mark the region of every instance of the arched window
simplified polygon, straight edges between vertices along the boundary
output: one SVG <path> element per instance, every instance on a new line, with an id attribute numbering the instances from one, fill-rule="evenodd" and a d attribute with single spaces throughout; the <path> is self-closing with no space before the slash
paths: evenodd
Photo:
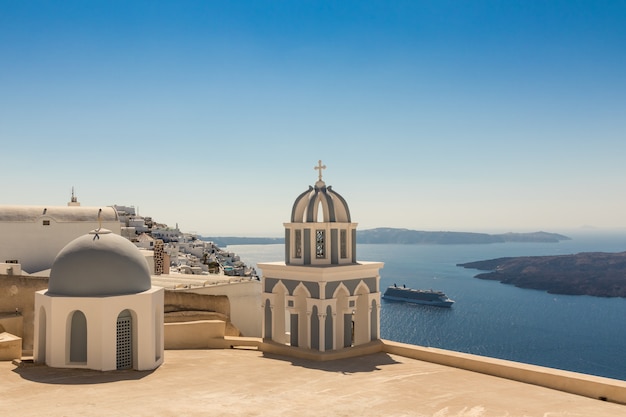
<path id="1" fill-rule="evenodd" d="M 266 298 L 264 310 L 265 326 L 264 338 L 271 339 L 272 339 L 272 314 L 270 300 Z"/>
<path id="2" fill-rule="evenodd" d="M 72 363 L 87 363 L 87 321 L 83 312 L 76 310 L 71 315 L 69 353 L 69 361 Z"/>
<path id="3" fill-rule="evenodd" d="M 42 305 L 39 310 L 39 318 L 38 339 L 37 348 L 38 352 L 37 356 L 36 361 L 40 363 L 45 363 L 46 357 L 46 327 L 47 323 L 46 312 L 45 308 Z"/>
<path id="4" fill-rule="evenodd" d="M 325 230 L 321 229 L 317 229 L 319 230 L 316 230 L 316 258 L 319 259 L 324 259 L 326 256 Z"/>
<path id="5" fill-rule="evenodd" d="M 154 320 L 155 326 L 155 362 L 161 359 L 162 350 L 161 345 L 162 347 L 162 342 L 161 342 L 163 326 L 162 319 L 164 314 L 162 306 L 158 306 L 155 310 L 155 316 Z"/>

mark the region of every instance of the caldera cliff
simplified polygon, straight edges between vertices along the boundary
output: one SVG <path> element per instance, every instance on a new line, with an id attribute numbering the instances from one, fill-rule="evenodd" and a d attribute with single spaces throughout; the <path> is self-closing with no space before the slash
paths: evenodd
<path id="1" fill-rule="evenodd" d="M 603 297 L 626 297 L 626 252 L 613 253 L 593 252 L 568 255 L 519 257 L 510 257 L 458 264 L 458 266 L 490 272 L 479 273 L 475 278 L 494 280 L 524 288 L 543 290 L 554 294 L 587 295 Z"/>

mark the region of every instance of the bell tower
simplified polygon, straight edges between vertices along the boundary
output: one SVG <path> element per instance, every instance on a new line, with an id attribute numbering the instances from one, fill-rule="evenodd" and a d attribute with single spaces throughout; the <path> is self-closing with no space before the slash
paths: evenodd
<path id="1" fill-rule="evenodd" d="M 284 223 L 285 231 L 285 263 L 291 265 L 343 265 L 356 263 L 356 223 L 352 223 L 348 206 L 344 199 L 322 180 L 322 170 L 327 167 L 319 161 L 315 169 L 319 170 L 318 179 L 314 187 L 310 186 L 308 190 L 299 195 L 293 204 L 290 223 Z"/>
<path id="2" fill-rule="evenodd" d="M 356 223 L 352 222 L 348 206 L 344 198 L 324 183 L 322 172 L 326 167 L 320 160 L 314 169 L 318 171 L 318 178 L 315 184 L 299 195 L 292 206 L 290 222 L 285 223 L 285 262 L 257 264 L 263 272 L 263 337 L 278 343 L 321 351 L 337 350 L 367 343 L 380 337 L 380 270 L 384 263 L 356 261 Z"/>

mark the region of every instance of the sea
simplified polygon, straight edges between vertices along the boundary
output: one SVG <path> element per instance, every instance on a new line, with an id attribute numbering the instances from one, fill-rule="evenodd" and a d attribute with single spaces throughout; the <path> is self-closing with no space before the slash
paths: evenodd
<path id="1" fill-rule="evenodd" d="M 474 278 L 480 271 L 458 267 L 458 263 L 513 256 L 533 256 L 571 254 L 582 252 L 626 252 L 626 231 L 619 233 L 566 233 L 572 239 L 553 243 L 511 243 L 436 245 L 357 244 L 357 259 L 364 261 L 383 261 L 385 266 L 381 271 L 381 293 L 388 286 L 395 284 L 413 288 L 441 290 L 456 302 L 450 309 L 381 300 L 381 337 L 389 340 L 486 356 L 617 379 L 626 380 L 626 299 L 548 294 L 544 291 L 519 288 L 495 281 Z M 256 268 L 259 275 L 263 272 L 256 267 L 257 263 L 284 261 L 284 246 L 280 244 L 266 245 L 228 245 L 227 249 L 238 254 L 243 262 Z"/>

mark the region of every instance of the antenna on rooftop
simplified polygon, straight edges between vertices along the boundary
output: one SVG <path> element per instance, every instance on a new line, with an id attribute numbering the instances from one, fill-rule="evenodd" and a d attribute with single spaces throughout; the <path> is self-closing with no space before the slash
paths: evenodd
<path id="1" fill-rule="evenodd" d="M 68 206 L 80 206 L 80 204 L 78 201 L 74 191 L 74 186 L 72 186 L 71 197 L 71 199 L 69 203 L 68 202 Z"/>

